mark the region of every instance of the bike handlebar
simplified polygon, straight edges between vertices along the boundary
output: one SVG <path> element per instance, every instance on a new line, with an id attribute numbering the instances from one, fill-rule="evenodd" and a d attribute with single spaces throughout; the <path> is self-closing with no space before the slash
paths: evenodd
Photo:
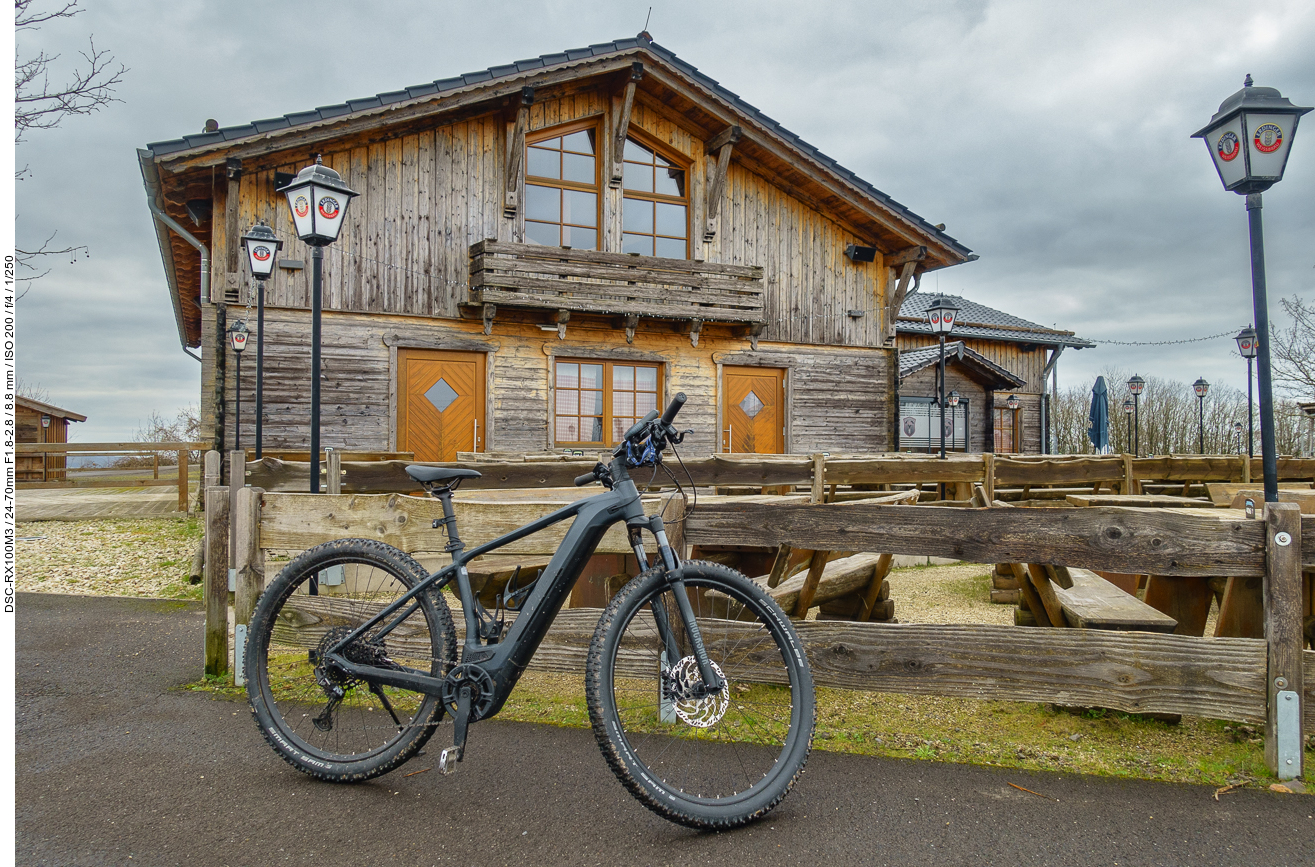
<path id="1" fill-rule="evenodd" d="M 644 433 L 650 423 L 659 417 L 657 410 L 652 410 L 627 430 L 623 436 L 623 440 L 629 440 Z"/>
<path id="2" fill-rule="evenodd" d="M 592 483 L 598 480 L 596 472 L 592 471 L 588 473 L 580 476 L 577 476 L 574 480 L 575 486 L 584 486 Z"/>
<path id="3" fill-rule="evenodd" d="M 685 393 L 679 392 L 675 396 L 662 415 L 660 420 L 665 425 L 670 425 L 687 400 Z"/>

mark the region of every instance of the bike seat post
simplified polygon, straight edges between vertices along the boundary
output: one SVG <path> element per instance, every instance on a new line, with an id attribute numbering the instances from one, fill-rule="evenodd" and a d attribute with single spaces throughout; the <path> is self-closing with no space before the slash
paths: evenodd
<path id="1" fill-rule="evenodd" d="M 467 572 L 463 564 L 457 567 L 457 591 L 461 602 L 466 629 L 465 646 L 472 648 L 480 647 L 479 630 L 476 603 Z M 437 489 L 433 494 L 440 502 L 444 515 L 442 521 L 435 521 L 435 525 L 442 524 L 447 534 L 448 542 L 443 551 L 450 553 L 454 562 L 459 558 L 464 550 L 464 544 L 458 534 L 455 512 L 452 500 L 453 486 L 449 485 Z"/>

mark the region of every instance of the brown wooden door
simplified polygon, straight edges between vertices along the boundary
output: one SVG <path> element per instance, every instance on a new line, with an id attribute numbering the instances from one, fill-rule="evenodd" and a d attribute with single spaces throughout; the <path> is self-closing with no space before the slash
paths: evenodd
<path id="1" fill-rule="evenodd" d="M 721 437 L 723 451 L 734 453 L 780 454 L 785 450 L 785 427 L 784 370 L 775 368 L 735 367 L 725 366 L 723 370 L 723 429 Z"/>
<path id="2" fill-rule="evenodd" d="M 485 435 L 485 354 L 411 349 L 398 349 L 398 393 L 397 450 L 414 452 L 416 459 L 422 461 L 455 461 L 459 452 L 484 451 Z"/>

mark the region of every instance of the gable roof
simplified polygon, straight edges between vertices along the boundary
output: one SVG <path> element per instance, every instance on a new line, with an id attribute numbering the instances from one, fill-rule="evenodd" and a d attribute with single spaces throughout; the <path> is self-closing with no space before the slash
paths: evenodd
<path id="1" fill-rule="evenodd" d="M 47 403 L 23 396 L 17 396 L 16 401 L 18 405 L 40 413 L 69 420 L 75 422 L 86 422 L 86 416 L 63 409 Z"/>
<path id="2" fill-rule="evenodd" d="M 1076 336 L 1074 332 L 1049 328 L 959 296 L 922 292 L 915 292 L 908 295 L 901 306 L 896 324 L 897 332 L 932 335 L 931 327 L 925 318 L 927 308 L 938 298 L 943 297 L 953 301 L 960 309 L 953 333 L 956 337 L 971 337 L 1023 343 L 1071 347 L 1075 349 L 1093 348 L 1096 344 Z"/>
<path id="3" fill-rule="evenodd" d="M 952 360 L 958 361 L 971 371 L 992 390 L 1022 388 L 1027 382 L 1006 369 L 992 362 L 984 356 L 965 346 L 961 340 L 945 343 L 945 349 L 947 364 Z M 912 374 L 938 363 L 940 355 L 939 344 L 910 351 L 899 351 L 899 376 L 902 381 Z"/>
<path id="4" fill-rule="evenodd" d="M 422 102 L 427 102 L 477 86 L 516 79 L 577 62 L 630 54 L 647 54 L 681 74 L 756 125 L 810 159 L 946 247 L 952 257 L 964 262 L 971 254 L 971 250 L 831 158 L 675 54 L 654 42 L 645 31 L 637 36 L 549 54 L 384 93 L 272 118 L 148 144 L 145 151 L 155 159 L 184 152 L 243 141 L 258 136 L 276 135 L 281 131 L 371 114 Z"/>

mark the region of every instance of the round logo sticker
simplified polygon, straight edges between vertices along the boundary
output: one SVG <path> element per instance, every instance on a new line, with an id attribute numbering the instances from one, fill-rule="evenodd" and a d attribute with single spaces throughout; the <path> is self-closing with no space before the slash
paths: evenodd
<path id="1" fill-rule="evenodd" d="M 325 219 L 332 219 L 338 216 L 339 210 L 339 204 L 337 200 L 329 196 L 324 196 L 318 203 L 319 212 Z"/>
<path id="2" fill-rule="evenodd" d="M 294 201 L 293 207 L 295 212 L 298 217 L 305 217 L 309 212 L 309 200 L 303 195 L 299 195 Z"/>
<path id="3" fill-rule="evenodd" d="M 910 417 L 906 417 L 903 421 L 903 430 L 905 435 L 910 437 L 914 435 L 916 428 L 916 422 L 914 418 Z"/>
<path id="4" fill-rule="evenodd" d="M 253 257 L 258 261 L 263 262 L 269 259 L 271 255 L 269 248 L 262 246 L 257 246 L 252 252 Z"/>
<path id="5" fill-rule="evenodd" d="M 954 319 L 953 314 L 946 313 L 943 318 L 943 321 L 946 326 L 952 326 Z"/>
<path id="6" fill-rule="evenodd" d="M 1281 130 L 1276 124 L 1269 123 L 1261 125 L 1255 132 L 1254 139 L 1254 146 L 1263 153 L 1272 153 L 1281 147 L 1283 139 Z"/>
<path id="7" fill-rule="evenodd" d="M 1233 131 L 1228 131 L 1221 136 L 1217 144 L 1217 152 L 1221 160 L 1229 162 L 1236 158 L 1240 152 L 1240 144 L 1238 136 Z"/>
<path id="8" fill-rule="evenodd" d="M 938 325 L 940 322 L 940 313 L 932 313 L 930 319 L 932 325 Z"/>

